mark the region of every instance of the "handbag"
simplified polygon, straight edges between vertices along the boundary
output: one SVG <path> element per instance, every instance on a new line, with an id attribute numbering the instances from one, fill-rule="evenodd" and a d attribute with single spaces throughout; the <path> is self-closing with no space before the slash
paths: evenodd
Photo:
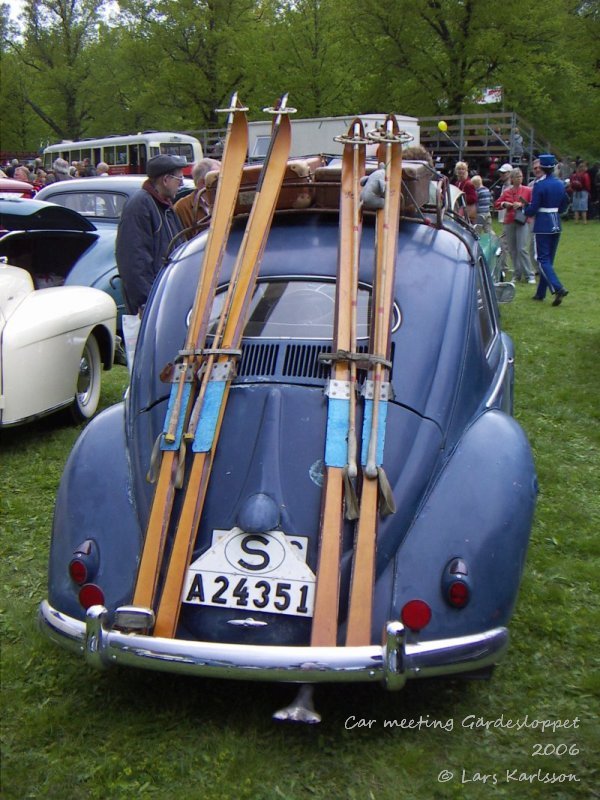
<path id="1" fill-rule="evenodd" d="M 514 222 L 520 225 L 526 224 L 527 218 L 522 208 L 520 208 L 515 210 L 514 218 Z"/>

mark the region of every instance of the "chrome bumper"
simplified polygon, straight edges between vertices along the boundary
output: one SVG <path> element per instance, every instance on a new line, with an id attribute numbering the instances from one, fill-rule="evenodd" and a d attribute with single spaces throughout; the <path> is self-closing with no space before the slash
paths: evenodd
<path id="1" fill-rule="evenodd" d="M 508 630 L 503 627 L 468 636 L 420 642 L 410 640 L 411 635 L 400 622 L 389 622 L 386 626 L 383 644 L 379 646 L 341 647 L 301 647 L 224 644 L 171 639 L 124 632 L 109 627 L 109 612 L 103 606 L 94 606 L 88 610 L 85 622 L 66 616 L 43 601 L 39 609 L 40 628 L 51 640 L 84 656 L 89 663 L 99 668 L 114 664 L 214 678 L 312 683 L 339 682 L 382 682 L 390 690 L 401 689 L 409 678 L 457 674 L 485 668 L 500 660 L 508 645 Z"/>

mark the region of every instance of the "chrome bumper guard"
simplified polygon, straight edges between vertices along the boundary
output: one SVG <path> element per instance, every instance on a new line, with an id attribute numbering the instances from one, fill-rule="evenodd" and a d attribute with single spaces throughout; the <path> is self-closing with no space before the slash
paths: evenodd
<path id="1" fill-rule="evenodd" d="M 101 668 L 114 664 L 199 676 L 230 679 L 314 683 L 337 682 L 382 682 L 390 690 L 400 690 L 409 678 L 431 677 L 469 672 L 491 666 L 500 660 L 508 645 L 508 630 L 500 627 L 474 635 L 420 642 L 411 640 L 413 635 L 399 622 L 387 622 L 382 646 L 338 647 L 300 647 L 224 644 L 162 638 L 110 629 L 108 609 L 95 605 L 88 610 L 85 622 L 66 616 L 43 601 L 39 609 L 40 628 L 53 641 L 84 656 L 91 665 Z"/>

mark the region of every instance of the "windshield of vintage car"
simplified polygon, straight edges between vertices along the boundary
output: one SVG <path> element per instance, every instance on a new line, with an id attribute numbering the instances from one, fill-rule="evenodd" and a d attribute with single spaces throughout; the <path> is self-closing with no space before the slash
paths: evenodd
<path id="1" fill-rule="evenodd" d="M 121 192 L 113 192 L 101 190 L 93 191 L 81 191 L 76 192 L 72 191 L 58 192 L 47 197 L 48 201 L 73 210 L 85 217 L 119 219 L 129 195 Z"/>
<path id="2" fill-rule="evenodd" d="M 335 283 L 313 280 L 292 279 L 264 281 L 259 282 L 252 299 L 249 318 L 244 335 L 247 338 L 332 340 L 334 331 L 335 301 Z M 361 287 L 358 294 L 357 313 L 357 339 L 367 339 L 369 334 L 370 306 L 371 293 L 369 289 Z M 209 327 L 209 334 L 215 334 L 226 295 L 226 288 L 217 294 L 213 306 Z"/>

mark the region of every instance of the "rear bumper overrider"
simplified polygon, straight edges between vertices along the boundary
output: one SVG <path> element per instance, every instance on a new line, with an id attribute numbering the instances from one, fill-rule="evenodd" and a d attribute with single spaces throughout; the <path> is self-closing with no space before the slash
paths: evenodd
<path id="1" fill-rule="evenodd" d="M 163 638 L 121 631 L 110 627 L 110 613 L 103 606 L 93 606 L 88 610 L 85 622 L 70 617 L 53 608 L 46 600 L 39 607 L 39 626 L 51 640 L 84 656 L 89 663 L 99 668 L 114 664 L 213 678 L 311 683 L 340 682 L 381 682 L 390 690 L 402 689 L 407 679 L 470 672 L 491 666 L 500 660 L 508 645 L 508 630 L 500 627 L 472 635 L 420 642 L 399 622 L 387 622 L 382 646 L 338 647 L 299 647 L 225 644 Z"/>

